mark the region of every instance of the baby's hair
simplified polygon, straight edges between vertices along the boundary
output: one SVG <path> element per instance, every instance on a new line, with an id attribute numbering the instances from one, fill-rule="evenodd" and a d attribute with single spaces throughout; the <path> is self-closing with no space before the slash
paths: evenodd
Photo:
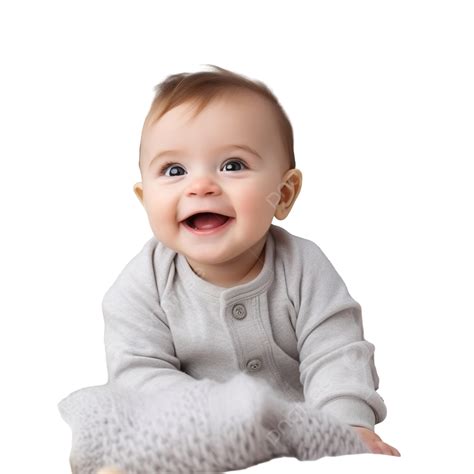
<path id="1" fill-rule="evenodd" d="M 157 121 L 167 112 L 178 105 L 189 102 L 197 106 L 193 118 L 200 113 L 210 101 L 220 96 L 241 90 L 247 90 L 255 92 L 266 99 L 272 104 L 275 111 L 282 141 L 286 149 L 290 164 L 289 169 L 295 168 L 295 161 L 293 139 L 293 132 L 291 124 L 286 113 L 273 93 L 265 84 L 257 80 L 252 80 L 246 77 L 217 66 L 208 64 L 214 70 L 191 73 L 181 73 L 171 75 L 154 87 L 155 95 L 148 113 L 145 119 L 142 132 L 149 126 Z M 141 170 L 141 142 L 139 152 L 139 166 Z"/>

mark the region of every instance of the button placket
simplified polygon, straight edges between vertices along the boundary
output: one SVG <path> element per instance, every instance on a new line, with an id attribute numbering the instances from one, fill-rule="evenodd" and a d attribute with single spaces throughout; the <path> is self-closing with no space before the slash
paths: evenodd
<path id="1" fill-rule="evenodd" d="M 238 303 L 232 307 L 231 312 L 233 318 L 237 320 L 243 320 L 247 315 L 247 310 L 244 304 Z M 246 366 L 248 372 L 256 372 L 261 370 L 262 366 L 262 359 L 257 358 L 247 361 Z M 240 324 L 235 323 L 238 325 L 235 327 L 241 327 Z"/>

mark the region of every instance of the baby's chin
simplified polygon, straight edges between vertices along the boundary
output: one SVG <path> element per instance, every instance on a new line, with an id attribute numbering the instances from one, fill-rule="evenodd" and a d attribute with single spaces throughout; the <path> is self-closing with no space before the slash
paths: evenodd
<path id="1" fill-rule="evenodd" d="M 214 266 L 224 265 L 229 262 L 233 260 L 234 256 L 228 249 L 220 253 L 215 250 L 217 249 L 209 249 L 209 251 L 204 251 L 204 248 L 199 251 L 195 250 L 190 252 L 177 251 L 182 255 L 190 262 L 196 265 Z"/>

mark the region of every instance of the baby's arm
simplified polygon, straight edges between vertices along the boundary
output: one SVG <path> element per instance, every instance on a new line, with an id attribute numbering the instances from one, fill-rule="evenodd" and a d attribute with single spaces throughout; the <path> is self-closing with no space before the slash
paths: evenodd
<path id="1" fill-rule="evenodd" d="M 361 311 L 360 305 L 351 297 L 342 279 L 322 251 L 312 242 L 308 241 L 301 263 L 303 270 L 301 279 L 298 283 L 298 292 L 294 290 L 297 314 L 295 329 L 300 360 L 301 380 L 304 386 L 305 399 L 312 405 L 329 413 L 352 427 L 371 452 L 400 456 L 398 450 L 382 441 L 374 431 L 374 425 L 386 418 L 386 407 L 382 398 L 377 392 L 379 380 L 374 361 L 374 345 L 364 339 Z"/>
<path id="2" fill-rule="evenodd" d="M 374 346 L 364 338 L 360 305 L 350 296 L 343 281 L 327 258 L 317 245 L 308 241 L 301 259 L 303 270 L 295 295 L 295 309 L 297 314 L 295 327 L 300 363 L 301 381 L 304 387 L 305 399 L 349 425 L 358 426 L 373 430 L 375 424 L 382 421 L 386 416 L 386 408 L 383 400 L 376 391 L 378 387 L 378 377 L 373 360 Z"/>
<path id="3" fill-rule="evenodd" d="M 157 391 L 194 381 L 193 378 L 180 370 L 180 362 L 175 353 L 171 332 L 167 322 L 166 316 L 161 308 L 155 277 L 154 264 L 154 243 L 151 239 L 137 256 L 130 261 L 104 296 L 102 303 L 104 322 L 104 336 L 106 359 L 109 382 L 125 388 L 131 388 L 142 392 L 157 393 Z"/>

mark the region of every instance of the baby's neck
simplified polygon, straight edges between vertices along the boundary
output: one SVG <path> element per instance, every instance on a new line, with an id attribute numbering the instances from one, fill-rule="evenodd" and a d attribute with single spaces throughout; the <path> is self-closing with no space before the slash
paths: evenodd
<path id="1" fill-rule="evenodd" d="M 215 285 L 227 288 L 243 284 L 256 278 L 263 267 L 265 258 L 265 245 L 267 234 L 262 239 L 237 258 L 229 262 L 217 265 L 207 265 L 194 262 L 187 258 L 188 263 L 194 272 L 201 278 Z"/>

